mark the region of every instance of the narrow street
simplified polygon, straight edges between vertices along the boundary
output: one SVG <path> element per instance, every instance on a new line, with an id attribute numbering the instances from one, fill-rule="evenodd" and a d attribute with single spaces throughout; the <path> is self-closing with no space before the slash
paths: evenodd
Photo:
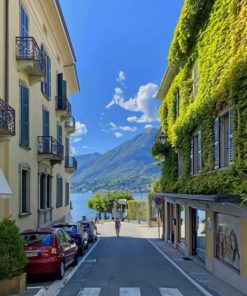
<path id="1" fill-rule="evenodd" d="M 155 296 L 162 295 L 191 296 L 204 295 L 164 258 L 142 235 L 138 228 L 127 223 L 122 223 L 121 233 L 119 238 L 115 236 L 114 229 L 114 224 L 110 222 L 99 226 L 99 232 L 101 232 L 101 237 L 97 245 L 64 288 L 59 293 L 60 296 L 65 295 L 98 296 L 96 295 L 105 296 L 130 295 Z"/>

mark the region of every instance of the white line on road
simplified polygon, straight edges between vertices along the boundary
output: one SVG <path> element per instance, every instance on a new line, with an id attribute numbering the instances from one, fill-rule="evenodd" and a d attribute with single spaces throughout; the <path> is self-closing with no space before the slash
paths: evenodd
<path id="1" fill-rule="evenodd" d="M 183 296 L 177 288 L 159 288 L 159 290 L 162 296 Z"/>
<path id="2" fill-rule="evenodd" d="M 141 288 L 120 288 L 120 292 L 119 296 L 141 296 L 140 289 Z"/>
<path id="3" fill-rule="evenodd" d="M 79 292 L 77 296 L 99 296 L 101 289 L 102 288 L 85 288 L 83 289 Z"/>
<path id="4" fill-rule="evenodd" d="M 206 296 L 214 296 L 210 293 L 193 279 L 181 268 L 171 259 L 164 253 L 160 250 L 158 246 L 156 246 L 156 244 L 150 240 L 151 239 L 146 238 L 150 244 L 152 244 L 164 258 L 170 262 L 179 272 L 191 282 L 194 286 L 198 288 L 198 290 L 204 294 Z"/>

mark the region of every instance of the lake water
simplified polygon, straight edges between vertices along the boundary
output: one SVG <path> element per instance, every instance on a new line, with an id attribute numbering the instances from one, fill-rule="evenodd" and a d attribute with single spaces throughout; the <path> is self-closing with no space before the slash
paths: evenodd
<path id="1" fill-rule="evenodd" d="M 87 200 L 93 196 L 95 194 L 86 192 L 84 193 L 75 193 L 71 194 L 71 199 L 73 208 L 71 211 L 72 218 L 76 221 L 81 219 L 83 217 L 81 216 L 86 216 L 88 219 L 95 218 L 95 216 L 97 212 L 87 207 Z M 146 200 L 148 197 L 148 193 L 133 193 L 133 198 L 139 200 L 144 199 L 142 200 Z"/>

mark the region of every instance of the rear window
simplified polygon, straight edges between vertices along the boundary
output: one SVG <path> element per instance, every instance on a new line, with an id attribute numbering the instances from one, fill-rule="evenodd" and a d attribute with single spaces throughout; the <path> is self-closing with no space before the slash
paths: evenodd
<path id="1" fill-rule="evenodd" d="M 53 243 L 53 234 L 49 233 L 31 233 L 29 234 L 22 234 L 23 239 L 24 241 L 24 245 L 30 245 L 47 246 L 51 246 Z"/>
<path id="2" fill-rule="evenodd" d="M 77 226 L 73 225 L 64 225 L 63 228 L 66 232 L 71 233 L 69 234 L 77 233 Z"/>

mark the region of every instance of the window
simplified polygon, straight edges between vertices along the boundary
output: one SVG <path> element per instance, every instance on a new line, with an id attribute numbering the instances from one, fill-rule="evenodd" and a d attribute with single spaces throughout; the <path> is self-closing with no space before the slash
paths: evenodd
<path id="1" fill-rule="evenodd" d="M 66 181 L 65 188 L 65 206 L 68 206 L 69 204 L 69 196 L 70 190 L 69 192 L 70 188 L 70 184 L 67 182 Z"/>
<path id="2" fill-rule="evenodd" d="M 20 141 L 20 145 L 22 146 L 29 147 L 29 89 L 23 85 L 21 83 L 20 87 L 20 91 L 21 103 L 20 102 L 21 107 L 20 118 L 21 124 Z"/>
<path id="3" fill-rule="evenodd" d="M 179 239 L 178 239 L 180 244 L 184 245 L 185 243 L 185 206 L 179 205 L 178 208 L 179 225 L 178 229 L 179 231 Z"/>
<path id="4" fill-rule="evenodd" d="M 24 7 L 22 5 L 21 7 L 21 37 L 28 37 L 29 35 L 29 21 L 28 16 Z"/>
<path id="5" fill-rule="evenodd" d="M 215 169 L 226 167 L 227 167 L 233 163 L 234 155 L 234 140 L 233 136 L 234 130 L 234 118 L 235 108 L 233 107 L 226 112 L 222 115 L 218 117 L 214 120 L 214 157 Z"/>
<path id="6" fill-rule="evenodd" d="M 30 169 L 29 165 L 25 164 L 20 164 L 20 215 L 30 214 Z"/>
<path id="7" fill-rule="evenodd" d="M 62 126 L 61 125 L 57 125 L 57 139 L 58 143 L 62 145 L 63 141 L 62 136 Z"/>
<path id="8" fill-rule="evenodd" d="M 62 207 L 63 201 L 63 180 L 61 176 L 62 175 L 57 175 L 57 208 L 60 207 Z"/>
<path id="9" fill-rule="evenodd" d="M 41 173 L 39 179 L 40 179 L 39 186 L 40 190 L 40 194 L 39 201 L 40 199 L 39 208 L 42 209 L 52 208 L 51 202 L 52 198 L 51 197 L 51 193 L 52 179 L 51 175 L 48 175 L 44 173 Z"/>
<path id="10" fill-rule="evenodd" d="M 177 90 L 175 95 L 176 103 L 176 118 L 178 118 L 180 114 L 180 94 L 179 90 Z"/>
<path id="11" fill-rule="evenodd" d="M 196 61 L 194 65 L 192 73 L 193 79 L 193 95 L 196 96 L 198 92 L 198 85 L 199 79 L 198 66 L 198 62 Z"/>
<path id="12" fill-rule="evenodd" d="M 191 139 L 191 156 L 190 154 L 191 162 L 191 175 L 197 174 L 201 172 L 202 168 L 202 162 L 201 143 L 201 131 L 199 131 L 193 135 Z"/>
<path id="13" fill-rule="evenodd" d="M 43 43 L 41 46 L 41 55 L 42 55 L 44 59 L 44 63 L 42 64 L 44 75 L 44 79 L 45 80 L 41 81 L 41 91 L 46 98 L 50 100 L 51 98 L 51 60 L 49 56 L 48 56 L 46 52 Z"/>

